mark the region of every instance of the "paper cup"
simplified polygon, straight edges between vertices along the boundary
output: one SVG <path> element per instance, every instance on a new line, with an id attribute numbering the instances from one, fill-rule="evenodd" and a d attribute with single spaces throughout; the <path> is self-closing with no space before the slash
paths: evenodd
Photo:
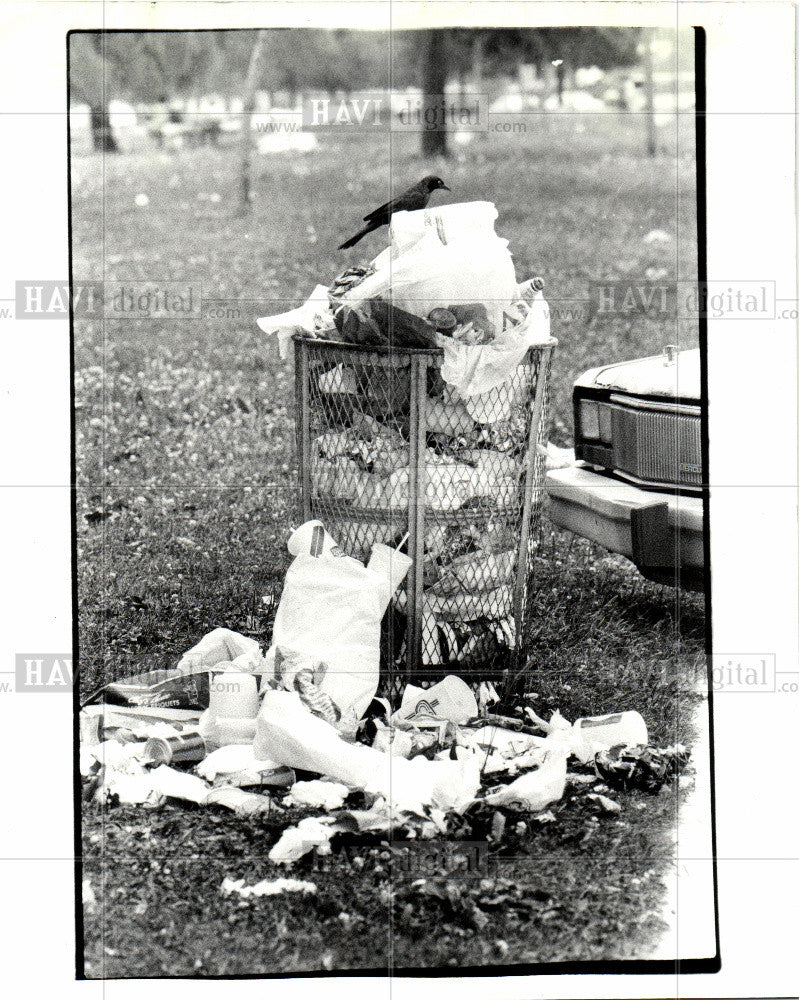
<path id="1" fill-rule="evenodd" d="M 257 680 L 253 674 L 244 673 L 228 670 L 220 673 L 214 673 L 211 678 L 209 707 L 214 716 L 247 719 L 253 719 L 258 715 L 259 703 Z"/>
<path id="2" fill-rule="evenodd" d="M 295 530 L 288 539 L 287 547 L 291 555 L 296 556 L 303 554 L 319 557 L 326 555 L 340 556 L 342 553 L 336 542 L 326 531 L 321 521 L 313 520 L 304 523 Z"/>
<path id="3" fill-rule="evenodd" d="M 412 720 L 417 725 L 421 724 L 427 719 L 441 719 L 461 724 L 478 715 L 478 706 L 474 695 L 468 684 L 457 676 L 448 675 L 440 682 L 424 690 L 408 685 L 404 694 L 401 707 L 395 714 L 397 718 Z"/>
<path id="4" fill-rule="evenodd" d="M 375 543 L 372 548 L 372 552 L 367 568 L 375 572 L 380 576 L 382 581 L 379 590 L 381 605 L 381 613 L 384 613 L 397 587 L 401 584 L 408 572 L 413 560 L 405 554 L 387 545 L 380 543 Z"/>

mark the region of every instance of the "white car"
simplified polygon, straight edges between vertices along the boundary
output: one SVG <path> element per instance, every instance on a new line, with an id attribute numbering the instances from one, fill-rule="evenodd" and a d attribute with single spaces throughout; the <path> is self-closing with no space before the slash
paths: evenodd
<path id="1" fill-rule="evenodd" d="M 705 561 L 704 520 L 704 482 L 702 450 L 702 407 L 699 351 L 667 347 L 664 355 L 591 369 L 574 383 L 575 466 L 546 473 L 552 522 L 630 558 L 644 575 L 659 582 L 699 589 L 703 588 Z"/>

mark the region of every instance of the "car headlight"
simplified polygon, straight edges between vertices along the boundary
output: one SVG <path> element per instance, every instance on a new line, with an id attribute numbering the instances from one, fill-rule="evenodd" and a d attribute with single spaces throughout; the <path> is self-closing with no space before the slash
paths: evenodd
<path id="1" fill-rule="evenodd" d="M 581 433 L 584 438 L 596 440 L 600 439 L 599 404 L 593 401 L 583 400 L 580 403 L 580 427 Z"/>

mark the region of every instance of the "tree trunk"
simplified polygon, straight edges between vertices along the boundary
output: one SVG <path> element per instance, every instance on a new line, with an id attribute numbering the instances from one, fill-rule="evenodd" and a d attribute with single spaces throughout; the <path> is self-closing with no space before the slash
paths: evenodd
<path id="1" fill-rule="evenodd" d="M 446 32 L 441 29 L 430 29 L 425 32 L 425 37 L 422 49 L 422 60 L 424 130 L 422 134 L 421 151 L 424 157 L 447 156 L 447 137 L 444 94 L 447 78 L 447 55 Z"/>
<path id="2" fill-rule="evenodd" d="M 90 120 L 93 148 L 95 152 L 116 153 L 120 152 L 113 133 L 107 108 L 100 105 L 91 105 L 90 110 Z"/>
<path id="3" fill-rule="evenodd" d="M 557 94 L 557 102 L 559 107 L 563 107 L 563 100 L 565 76 L 565 63 L 560 59 L 556 68 Z"/>
<path id="4" fill-rule="evenodd" d="M 472 82 L 473 88 L 476 93 L 482 93 L 483 83 L 483 64 L 484 38 L 481 32 L 478 31 L 474 36 L 472 44 L 471 54 L 472 74 Z"/>
<path id="5" fill-rule="evenodd" d="M 484 90 L 483 70 L 484 66 L 484 37 L 482 31 L 476 31 L 473 37 L 471 49 L 471 68 L 473 92 L 477 95 L 484 95 Z M 487 120 L 489 111 L 490 99 L 487 93 L 483 96 L 478 96 L 477 100 L 486 105 L 480 108 L 480 114 Z M 481 130 L 476 133 L 480 141 L 488 141 L 488 130 Z"/>
<path id="6" fill-rule="evenodd" d="M 654 29 L 648 27 L 644 32 L 644 60 L 645 82 L 645 116 L 647 135 L 647 152 L 650 157 L 655 157 L 657 152 L 656 131 L 654 108 L 654 84 L 653 53 L 652 49 L 654 36 Z"/>
<path id="7" fill-rule="evenodd" d="M 249 211 L 252 201 L 251 181 L 252 129 L 252 116 L 255 109 L 256 92 L 264 51 L 266 31 L 262 29 L 257 33 L 251 54 L 244 88 L 240 135 L 240 170 L 238 214 L 245 214 Z"/>

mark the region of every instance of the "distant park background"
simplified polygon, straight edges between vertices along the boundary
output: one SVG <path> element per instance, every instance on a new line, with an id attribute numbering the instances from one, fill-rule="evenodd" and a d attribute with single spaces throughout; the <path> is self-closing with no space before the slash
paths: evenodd
<path id="1" fill-rule="evenodd" d="M 79 33 L 72 36 L 70 48 L 71 125 L 76 149 L 133 152 L 152 145 L 174 149 L 200 142 L 225 142 L 241 131 L 242 115 L 254 113 L 264 122 L 286 120 L 287 113 L 300 111 L 305 100 L 322 95 L 354 100 L 383 91 L 386 106 L 396 113 L 410 101 L 423 106 L 443 94 L 467 106 L 472 95 L 486 95 L 491 114 L 618 111 L 641 114 L 642 132 L 650 155 L 658 152 L 658 133 L 674 110 L 689 111 L 694 103 L 693 30 L 580 27 L 524 29 L 450 29 L 394 33 L 292 29 L 253 31 Z M 454 136 L 441 127 L 424 135 L 422 153 L 446 156 Z"/>

